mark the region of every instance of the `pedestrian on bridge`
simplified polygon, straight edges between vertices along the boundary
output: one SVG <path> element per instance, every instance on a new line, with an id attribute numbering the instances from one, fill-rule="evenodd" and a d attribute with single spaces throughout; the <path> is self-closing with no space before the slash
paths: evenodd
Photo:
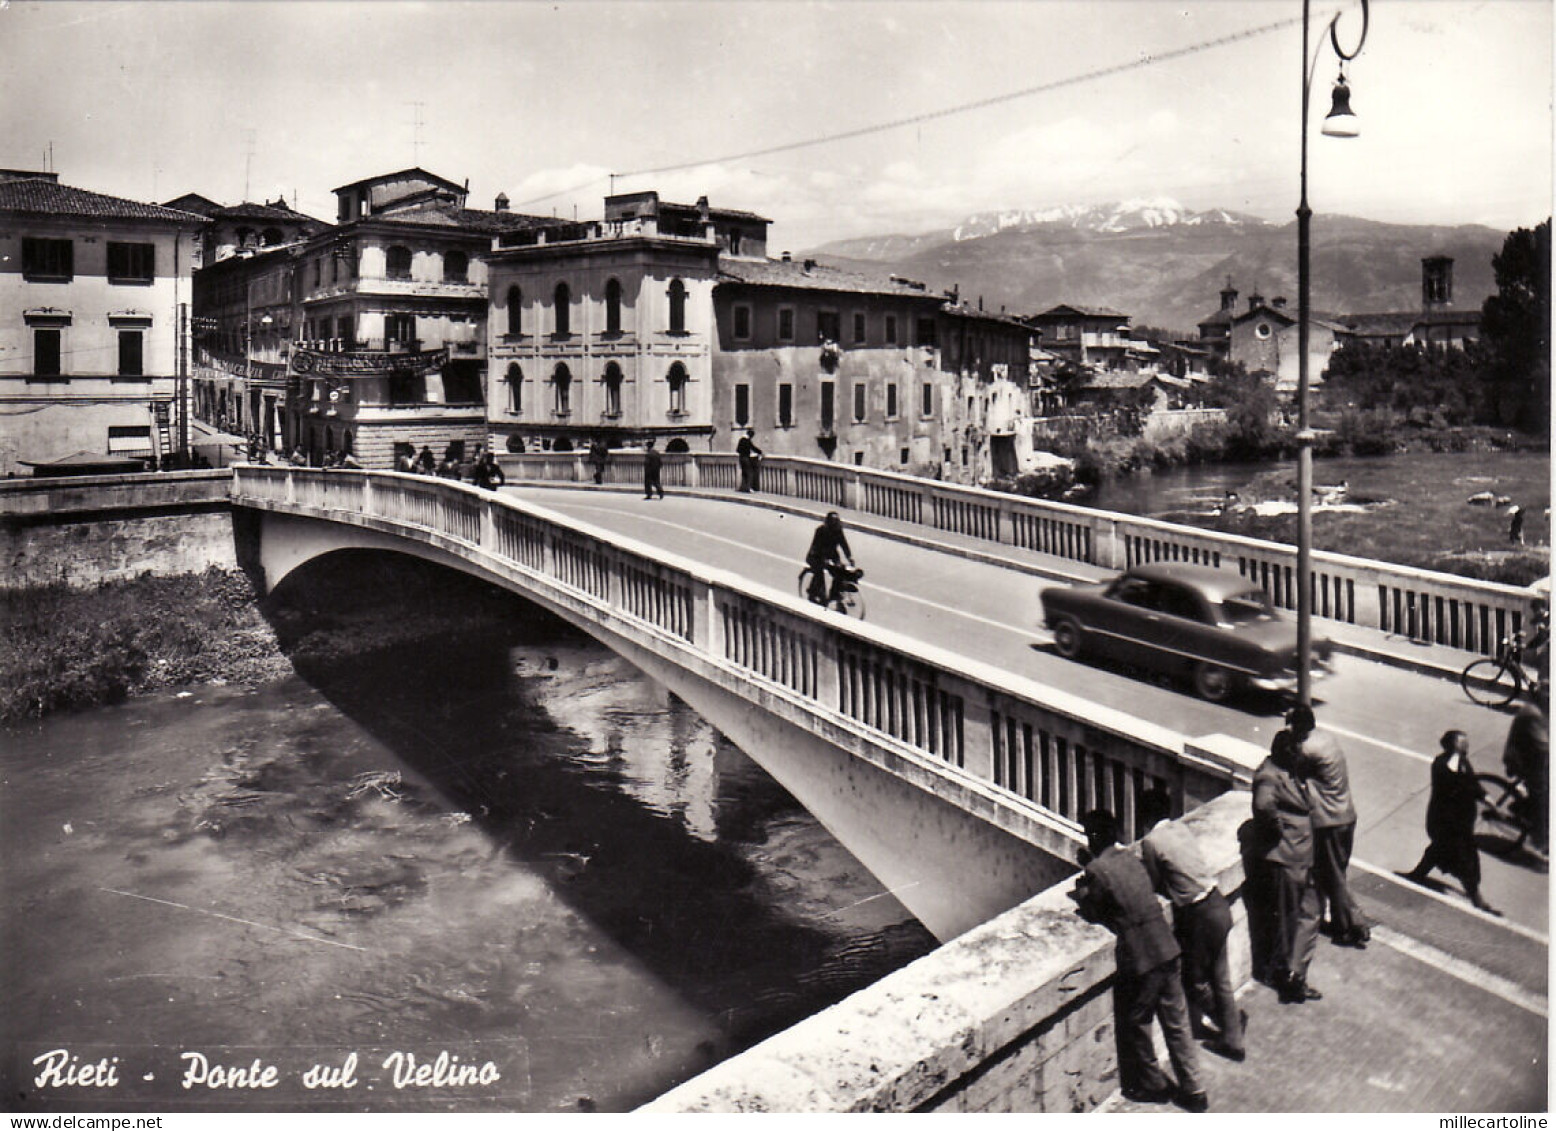
<path id="1" fill-rule="evenodd" d="M 596 435 L 591 442 L 589 448 L 589 461 L 593 468 L 593 482 L 597 485 L 603 485 L 605 473 L 609 458 L 609 451 L 607 443 L 603 436 Z"/>
<path id="2" fill-rule="evenodd" d="M 1464 731 L 1450 729 L 1440 737 L 1441 752 L 1431 764 L 1431 790 L 1426 813 L 1426 827 L 1429 843 L 1418 864 L 1404 877 L 1424 886 L 1430 871 L 1439 869 L 1457 878 L 1474 906 L 1492 915 L 1502 914 L 1484 900 L 1479 891 L 1481 874 L 1478 848 L 1474 834 L 1478 807 L 1484 795 L 1468 756 L 1468 740 Z"/>
<path id="3" fill-rule="evenodd" d="M 1315 948 L 1322 903 L 1313 875 L 1314 852 L 1310 797 L 1307 782 L 1299 775 L 1299 744 L 1290 728 L 1277 733 L 1269 754 L 1254 773 L 1252 802 L 1256 851 L 1262 862 L 1261 882 L 1269 889 L 1268 922 L 1262 925 L 1270 946 L 1264 977 L 1279 993 L 1281 1002 L 1293 1005 L 1322 998 L 1322 993 L 1307 983 L 1307 973 Z"/>
<path id="4" fill-rule="evenodd" d="M 1194 838 L 1181 824 L 1168 820 L 1171 805 L 1165 791 L 1153 788 L 1140 795 L 1137 810 L 1142 828 L 1147 830 L 1141 841 L 1141 858 L 1156 891 L 1166 896 L 1172 904 L 1174 932 L 1182 952 L 1182 980 L 1193 1029 L 1199 1029 L 1206 1014 L 1214 1019 L 1219 1035 L 1208 1047 L 1214 1052 L 1238 1063 L 1245 1059 L 1244 1029 L 1246 1016 L 1237 1005 L 1226 946 L 1232 923 L 1229 905 Z"/>
<path id="5" fill-rule="evenodd" d="M 656 496 L 662 500 L 665 494 L 661 482 L 662 454 L 656 449 L 654 438 L 649 438 L 646 442 L 644 457 L 644 469 L 645 499 L 652 499 Z"/>
<path id="6" fill-rule="evenodd" d="M 1370 938 L 1370 925 L 1348 888 L 1347 871 L 1353 848 L 1357 817 L 1349 784 L 1346 758 L 1338 742 L 1330 735 L 1317 729 L 1313 709 L 1300 703 L 1289 710 L 1285 719 L 1299 750 L 1298 772 L 1308 780 L 1312 807 L 1314 879 L 1328 909 L 1328 930 L 1335 944 L 1364 949 Z"/>
<path id="7" fill-rule="evenodd" d="M 754 429 L 748 426 L 737 444 L 737 457 L 740 473 L 740 485 L 738 489 L 740 493 L 750 493 L 758 490 L 760 461 L 764 452 L 754 444 Z"/>
<path id="8" fill-rule="evenodd" d="M 1116 935 L 1115 1024 L 1120 1086 L 1125 1097 L 1133 1102 L 1158 1103 L 1173 1099 L 1188 1111 L 1203 1112 L 1209 1110 L 1183 990 L 1179 946 L 1161 910 L 1149 874 L 1139 858 L 1119 846 L 1117 820 L 1109 810 L 1099 809 L 1086 812 L 1080 819 L 1089 844 L 1085 868 L 1072 894 L 1083 917 L 1106 927 Z M 1174 1090 L 1159 1066 L 1151 1033 L 1152 1020 L 1160 1023 L 1179 1086 Z"/>

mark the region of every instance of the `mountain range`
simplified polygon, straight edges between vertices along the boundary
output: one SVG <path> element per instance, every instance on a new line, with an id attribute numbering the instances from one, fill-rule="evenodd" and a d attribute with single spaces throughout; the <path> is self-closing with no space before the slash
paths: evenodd
<path id="1" fill-rule="evenodd" d="M 913 277 L 940 291 L 957 288 L 962 300 L 1025 317 L 1062 303 L 1112 309 L 1129 316 L 1133 325 L 1162 326 L 1192 337 L 1199 322 L 1219 309 L 1219 292 L 1228 284 L 1239 291 L 1238 309 L 1246 309 L 1249 296 L 1285 297 L 1293 310 L 1297 301 L 1296 220 L 1281 224 L 1227 209 L 1189 210 L 1166 198 L 977 213 L 951 228 L 915 234 L 892 234 L 833 241 L 805 255 L 840 268 Z M 1394 224 L 1336 215 L 1314 215 L 1311 227 L 1312 309 L 1320 315 L 1413 311 L 1421 305 L 1421 259 L 1442 254 L 1454 258 L 1453 307 L 1475 311 L 1496 288 L 1491 262 L 1508 233 L 1480 225 L 1443 226 Z"/>

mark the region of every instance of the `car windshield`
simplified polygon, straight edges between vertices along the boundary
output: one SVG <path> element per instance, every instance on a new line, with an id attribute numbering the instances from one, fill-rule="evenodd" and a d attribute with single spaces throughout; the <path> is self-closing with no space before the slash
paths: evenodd
<path id="1" fill-rule="evenodd" d="M 1239 624 L 1275 617 L 1275 612 L 1264 592 L 1258 589 L 1252 589 L 1245 592 L 1229 596 L 1222 601 L 1217 609 L 1217 619 L 1220 624 Z"/>

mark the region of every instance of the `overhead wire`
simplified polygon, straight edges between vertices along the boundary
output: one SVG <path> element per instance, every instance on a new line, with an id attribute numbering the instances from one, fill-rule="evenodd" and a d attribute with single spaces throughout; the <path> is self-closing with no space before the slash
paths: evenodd
<path id="1" fill-rule="evenodd" d="M 659 175 L 716 164 L 748 160 L 839 141 L 849 140 L 942 119 L 1186 57 L 1218 47 L 1263 35 L 1301 23 L 1301 17 L 1293 17 L 1158 53 L 1146 53 L 1135 59 L 1063 78 L 957 105 L 924 112 L 888 121 L 732 154 L 595 177 L 585 182 L 521 202 L 518 207 L 526 207 L 557 197 L 579 192 L 611 177 L 622 178 Z"/>

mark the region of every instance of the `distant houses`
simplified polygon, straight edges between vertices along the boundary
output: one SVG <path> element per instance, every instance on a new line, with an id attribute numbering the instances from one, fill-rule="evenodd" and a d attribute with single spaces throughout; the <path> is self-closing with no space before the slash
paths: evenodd
<path id="1" fill-rule="evenodd" d="M 0 282 L 0 392 L 13 407 L 0 449 L 7 474 L 134 467 L 188 462 L 205 439 L 321 465 L 347 456 L 369 468 L 388 468 L 425 447 L 457 464 L 484 447 L 510 452 L 576 452 L 599 440 L 620 448 L 656 441 L 665 451 L 730 450 L 749 427 L 763 450 L 974 483 L 1018 474 L 1040 463 L 1034 419 L 1122 405 L 1157 419 L 1198 409 L 1211 371 L 1236 362 L 1289 395 L 1297 385 L 1297 316 L 1283 299 L 1251 295 L 1242 309 L 1230 280 L 1193 340 L 1147 342 L 1119 309 L 1066 303 L 1020 318 L 898 276 L 839 269 L 768 250 L 768 218 L 738 209 L 672 202 L 651 191 L 605 197 L 601 219 L 583 222 L 515 213 L 501 194 L 490 209 L 469 208 L 464 184 L 412 167 L 340 186 L 333 223 L 295 212 L 284 199 L 224 205 L 193 192 L 156 206 L 61 186 L 53 173 L 0 172 L 0 213 L 7 221 Z M 1343 341 L 1459 348 L 1479 334 L 1479 314 L 1452 309 L 1452 259 L 1424 258 L 1421 310 L 1397 313 L 1312 316 L 1308 359 L 1315 381 Z"/>

